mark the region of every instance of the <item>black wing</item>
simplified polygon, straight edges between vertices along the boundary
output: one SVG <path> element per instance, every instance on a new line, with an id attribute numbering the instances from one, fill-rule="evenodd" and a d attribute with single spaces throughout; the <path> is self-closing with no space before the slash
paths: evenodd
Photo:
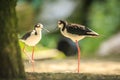
<path id="1" fill-rule="evenodd" d="M 25 40 L 31 35 L 31 32 L 28 32 L 20 39 Z"/>
<path id="2" fill-rule="evenodd" d="M 91 32 L 91 30 L 86 27 L 82 25 L 76 24 L 70 24 L 65 27 L 67 27 L 67 31 L 70 33 L 80 35 L 90 35 L 86 33 L 88 32 Z"/>

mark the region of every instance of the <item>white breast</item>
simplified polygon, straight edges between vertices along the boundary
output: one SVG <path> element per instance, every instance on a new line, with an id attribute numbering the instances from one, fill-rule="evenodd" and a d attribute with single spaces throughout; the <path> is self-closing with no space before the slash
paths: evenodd
<path id="1" fill-rule="evenodd" d="M 35 46 L 41 39 L 41 35 L 32 35 L 24 41 L 26 45 L 27 44 L 29 46 Z"/>

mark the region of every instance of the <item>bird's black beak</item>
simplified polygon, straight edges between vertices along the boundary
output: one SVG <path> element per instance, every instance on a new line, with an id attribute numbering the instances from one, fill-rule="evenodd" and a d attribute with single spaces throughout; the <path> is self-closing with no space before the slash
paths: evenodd
<path id="1" fill-rule="evenodd" d="M 44 31 L 51 32 L 45 28 L 42 29 L 46 30 Z"/>
<path id="2" fill-rule="evenodd" d="M 58 29 L 58 27 L 55 27 L 54 31 L 57 31 Z"/>

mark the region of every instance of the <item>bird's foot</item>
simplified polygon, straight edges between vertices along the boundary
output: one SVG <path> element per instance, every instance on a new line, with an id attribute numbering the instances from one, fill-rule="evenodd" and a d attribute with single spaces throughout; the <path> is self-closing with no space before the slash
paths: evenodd
<path id="1" fill-rule="evenodd" d="M 76 73 L 80 73 L 81 72 L 77 69 L 79 68 L 75 68 L 74 72 Z"/>

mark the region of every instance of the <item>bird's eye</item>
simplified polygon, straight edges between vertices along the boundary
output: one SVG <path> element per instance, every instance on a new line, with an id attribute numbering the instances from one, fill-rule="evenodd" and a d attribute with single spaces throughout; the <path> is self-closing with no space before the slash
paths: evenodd
<path id="1" fill-rule="evenodd" d="M 41 26 L 39 25 L 34 26 L 38 28 Z"/>
<path id="2" fill-rule="evenodd" d="M 59 24 L 61 24 L 60 20 L 58 23 Z"/>
<path id="3" fill-rule="evenodd" d="M 42 25 L 37 25 L 39 27 Z"/>

